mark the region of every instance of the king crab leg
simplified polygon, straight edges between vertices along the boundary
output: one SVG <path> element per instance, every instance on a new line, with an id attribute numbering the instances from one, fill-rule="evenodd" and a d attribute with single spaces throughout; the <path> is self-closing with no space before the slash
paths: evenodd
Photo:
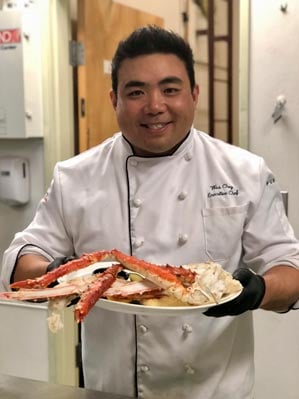
<path id="1" fill-rule="evenodd" d="M 115 249 L 110 252 L 114 256 L 115 260 L 122 264 L 127 268 L 141 274 L 146 278 L 165 290 L 166 295 L 174 296 L 181 301 L 194 305 L 202 304 L 203 297 L 209 301 L 213 300 L 213 297 L 201 287 L 197 283 L 196 287 L 192 286 L 186 288 L 181 282 L 173 270 L 179 270 L 180 268 L 173 267 L 169 265 L 163 266 L 150 263 L 125 254 Z M 182 276 L 188 274 L 188 270 L 187 273 L 181 272 Z"/>
<path id="2" fill-rule="evenodd" d="M 111 252 L 115 259 L 117 261 L 122 264 L 129 269 L 141 274 L 146 278 L 165 290 L 166 294 L 173 295 L 179 298 L 186 294 L 186 288 L 182 284 L 178 278 L 172 273 L 164 267 L 147 262 L 125 254 L 115 249 L 114 248 Z"/>
<path id="3" fill-rule="evenodd" d="M 16 300 L 23 301 L 32 301 L 45 300 L 55 298 L 66 297 L 68 296 L 79 295 L 80 289 L 77 284 L 69 283 L 67 284 L 60 284 L 52 288 L 38 289 L 20 289 L 19 291 L 5 292 L 0 292 L 0 299 Z"/>
<path id="4" fill-rule="evenodd" d="M 120 265 L 113 265 L 105 270 L 95 282 L 91 284 L 88 290 L 84 291 L 79 302 L 75 307 L 75 318 L 78 323 L 82 321 L 90 310 L 94 305 L 102 296 L 104 293 L 112 284 L 116 280 L 117 274 L 124 268 Z"/>
<path id="5" fill-rule="evenodd" d="M 10 288 L 44 288 L 49 286 L 53 282 L 59 278 L 71 272 L 73 272 L 86 267 L 94 263 L 109 260 L 114 260 L 111 256 L 111 251 L 99 251 L 88 254 L 84 254 L 82 257 L 73 260 L 45 274 L 40 277 L 33 279 L 29 279 L 15 282 L 11 284 Z"/>
<path id="6" fill-rule="evenodd" d="M 166 265 L 165 268 L 173 274 L 178 277 L 178 278 L 182 283 L 185 286 L 189 286 L 194 283 L 195 279 L 196 273 L 188 269 L 186 269 L 181 266 L 176 266 Z"/>

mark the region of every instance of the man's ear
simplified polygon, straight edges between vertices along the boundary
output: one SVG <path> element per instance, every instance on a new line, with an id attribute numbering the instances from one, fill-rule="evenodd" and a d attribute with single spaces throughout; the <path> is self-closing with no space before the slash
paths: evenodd
<path id="1" fill-rule="evenodd" d="M 195 104 L 197 104 L 199 95 L 199 86 L 200 85 L 196 84 L 192 92 L 193 99 Z"/>
<path id="2" fill-rule="evenodd" d="M 117 105 L 117 97 L 114 91 L 111 88 L 109 95 L 110 93 L 110 98 L 114 109 L 116 109 Z"/>

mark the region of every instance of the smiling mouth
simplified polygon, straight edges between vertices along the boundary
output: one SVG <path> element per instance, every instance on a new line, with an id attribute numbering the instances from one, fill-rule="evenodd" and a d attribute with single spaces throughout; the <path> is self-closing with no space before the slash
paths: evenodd
<path id="1" fill-rule="evenodd" d="M 163 128 L 171 122 L 167 122 L 165 123 L 152 123 L 146 124 L 142 123 L 141 126 L 152 130 L 158 130 Z"/>

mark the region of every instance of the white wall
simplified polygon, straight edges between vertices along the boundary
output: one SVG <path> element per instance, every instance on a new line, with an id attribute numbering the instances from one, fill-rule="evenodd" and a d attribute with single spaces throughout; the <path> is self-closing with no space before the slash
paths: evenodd
<path id="1" fill-rule="evenodd" d="M 40 37 L 38 29 L 38 24 L 36 24 L 35 29 L 27 30 L 29 39 L 20 43 L 17 49 L 10 49 L 10 54 L 6 57 L 1 59 L 3 52 L 0 52 L 1 72 L 2 79 L 7 82 L 8 89 L 11 81 L 18 79 L 21 83 L 12 101 L 8 91 L 5 96 L 2 91 L 1 104 L 3 108 L 8 108 L 8 127 L 17 126 L 21 127 L 25 118 L 24 112 L 17 107 L 12 110 L 13 104 L 17 104 L 24 101 L 26 110 L 34 113 L 32 121 L 39 121 L 42 117 L 40 110 L 42 106 L 40 99 L 40 81 L 41 63 L 39 41 L 35 39 Z M 42 192 L 44 185 L 44 155 L 43 140 L 38 138 L 22 139 L 9 139 L 0 137 L 0 157 L 5 156 L 20 156 L 29 160 L 30 183 L 30 200 L 28 204 L 18 207 L 8 205 L 0 202 L 0 268 L 3 252 L 8 246 L 14 235 L 18 231 L 23 229 L 30 221 L 34 215 L 37 203 L 43 194 Z M 17 28 L 12 21 L 15 21 L 9 17 L 10 11 L 0 2 L 1 11 L 3 6 L 1 29 L 9 27 Z M 14 76 L 11 72 L 10 62 L 13 62 L 19 66 L 18 70 L 23 71 L 23 75 Z M 20 133 L 20 137 L 23 132 L 7 131 L 8 137 L 11 133 L 16 136 Z M 27 17 L 32 16 L 31 10 L 36 10 L 34 7 L 27 11 Z M 37 124 L 38 136 L 42 134 L 39 123 Z M 12 119 L 18 122 L 14 126 L 11 122 Z M 26 27 L 26 20 L 22 21 Z M 31 127 L 27 130 L 32 133 Z M 26 53 L 26 58 L 21 56 Z M 16 54 L 20 54 L 19 59 Z M 0 87 L 0 91 L 4 89 Z M 34 106 L 38 103 L 38 107 Z"/>
<path id="2" fill-rule="evenodd" d="M 29 203 L 23 206 L 11 206 L 0 202 L 0 256 L 2 259 L 3 251 L 7 248 L 15 233 L 23 229 L 29 224 L 32 219 L 36 209 L 37 204 L 42 197 L 44 193 L 43 189 L 44 185 L 44 164 L 43 143 L 42 139 L 18 139 L 14 140 L 0 139 L 0 156 L 20 156 L 29 160 L 30 184 L 30 198 Z"/>
<path id="3" fill-rule="evenodd" d="M 299 19 L 299 2 L 295 0 L 284 2 L 276 0 L 251 0 L 250 47 L 250 65 L 249 140 L 250 150 L 263 156 L 274 173 L 282 189 L 289 191 L 289 217 L 298 238 L 299 234 L 299 216 L 297 208 L 299 197 L 298 175 L 299 167 L 299 104 L 298 89 L 299 85 L 298 62 L 299 37 L 298 33 Z M 256 394 L 255 399 L 297 399 L 299 395 L 299 343 L 298 339 L 299 323 L 299 311 L 294 311 L 285 315 L 281 315 L 263 311 L 258 311 L 254 313 L 255 325 L 256 347 Z M 287 97 L 286 108 L 282 118 L 275 125 L 271 116 L 274 109 L 277 96 L 283 94 Z M 279 8 L 285 2 L 288 6 L 287 12 L 283 13 Z"/>
<path id="4" fill-rule="evenodd" d="M 66 0 L 37 0 L 29 5 L 36 10 L 40 22 L 42 47 L 40 54 L 41 60 L 31 62 L 35 65 L 41 65 L 43 100 L 43 124 L 42 139 L 0 139 L 0 156 L 7 155 L 16 155 L 23 156 L 29 160 L 31 177 L 30 202 L 25 206 L 18 208 L 12 207 L 0 202 L 0 268 L 4 251 L 8 246 L 15 233 L 25 228 L 31 221 L 38 203 L 50 182 L 54 165 L 59 160 L 65 159 L 73 155 L 74 151 L 73 91 L 72 68 L 68 62 L 68 40 L 70 36 L 69 6 Z M 0 8 L 4 6 L 4 2 L 0 2 Z M 29 8 L 21 8 L 23 13 Z M 29 86 L 29 90 L 33 88 Z"/>

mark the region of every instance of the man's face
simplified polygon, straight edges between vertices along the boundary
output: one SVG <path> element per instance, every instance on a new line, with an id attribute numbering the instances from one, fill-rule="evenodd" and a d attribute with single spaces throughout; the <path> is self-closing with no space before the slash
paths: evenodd
<path id="1" fill-rule="evenodd" d="M 188 75 L 184 63 L 176 56 L 172 54 L 152 54 L 124 60 L 120 67 L 118 74 L 118 87 L 117 98 L 112 90 L 110 94 L 112 102 L 116 112 L 118 123 L 123 135 L 133 146 L 135 154 L 140 156 L 151 155 L 162 155 L 171 154 L 185 137 L 193 123 L 194 113 L 198 97 L 198 85 L 191 91 Z"/>

